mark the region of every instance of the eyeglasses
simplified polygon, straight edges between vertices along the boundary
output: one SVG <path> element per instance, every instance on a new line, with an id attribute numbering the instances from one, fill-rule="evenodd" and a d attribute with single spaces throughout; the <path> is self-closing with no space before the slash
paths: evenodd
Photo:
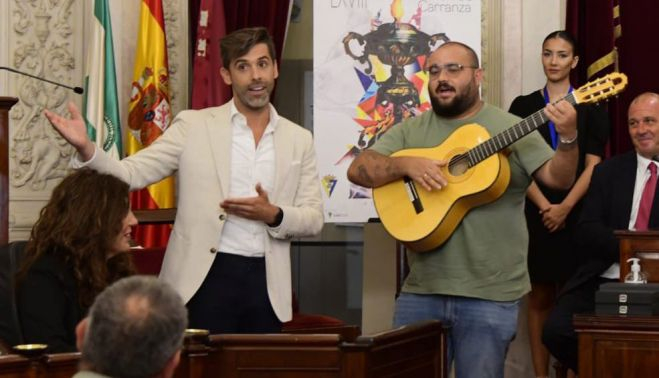
<path id="1" fill-rule="evenodd" d="M 461 73 L 465 68 L 471 68 L 475 69 L 479 67 L 471 66 L 466 66 L 461 64 L 453 63 L 449 63 L 442 65 L 431 65 L 426 71 L 430 78 L 436 78 L 440 76 L 442 70 L 446 70 L 445 71 L 449 77 L 454 77 Z"/>

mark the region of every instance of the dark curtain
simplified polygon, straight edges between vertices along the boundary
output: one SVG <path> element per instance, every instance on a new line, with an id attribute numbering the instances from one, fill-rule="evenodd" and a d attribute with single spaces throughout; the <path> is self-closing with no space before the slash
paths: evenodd
<path id="1" fill-rule="evenodd" d="M 621 97 L 622 106 L 618 123 L 621 127 L 619 134 L 624 133 L 628 148 L 619 152 L 627 151 L 632 148 L 628 135 L 626 122 L 627 116 L 627 110 L 630 103 L 637 95 L 648 91 L 659 92 L 659 76 L 657 72 L 657 65 L 659 61 L 659 50 L 654 39 L 657 34 L 657 20 L 659 20 L 659 3 L 655 0 L 620 0 L 622 33 L 619 44 L 620 58 L 620 71 L 626 73 L 629 79 L 628 87 Z"/>
<path id="2" fill-rule="evenodd" d="M 594 74 L 588 75 L 587 70 L 593 63 L 609 54 L 614 50 L 616 43 L 614 36 L 614 28 L 618 21 L 614 19 L 614 8 L 617 4 L 618 0 L 595 0 L 597 1 L 568 0 L 566 28 L 575 36 L 579 44 L 579 52 L 580 61 L 572 76 L 573 82 L 580 86 L 584 84 L 589 80 L 613 71 L 615 65 L 610 65 Z"/>
<path id="3" fill-rule="evenodd" d="M 655 24 L 659 18 L 659 2 L 655 0 L 568 0 L 566 28 L 576 36 L 580 46 L 580 58 L 579 69 L 573 81 L 580 86 L 586 82 L 586 71 L 592 63 L 617 47 L 619 71 L 625 73 L 629 80 L 627 88 L 617 99 L 613 99 L 608 103 L 612 125 L 609 146 L 609 155 L 615 155 L 633 149 L 627 129 L 627 110 L 630 103 L 636 96 L 646 91 L 659 92 L 659 76 L 656 72 L 659 53 L 653 38 L 656 34 Z M 592 78 L 600 77 L 613 70 L 615 66 L 610 66 L 596 74 Z M 614 38 L 614 29 L 615 25 L 620 25 L 621 35 L 616 41 Z M 615 20 L 613 10 L 616 4 L 619 5 L 619 18 Z"/>
<path id="4" fill-rule="evenodd" d="M 272 36 L 275 42 L 278 64 L 281 64 L 281 59 L 286 31 L 288 24 L 288 17 L 291 0 L 243 0 L 237 1 L 224 1 L 225 8 L 226 26 L 227 33 L 241 28 L 248 27 L 262 26 L 267 28 Z"/>
<path id="5" fill-rule="evenodd" d="M 289 11 L 292 0 L 223 0 L 226 34 L 241 28 L 248 27 L 262 26 L 268 29 L 273 38 L 275 45 L 278 65 L 281 65 L 281 58 L 288 22 Z M 189 0 L 190 27 L 191 55 L 194 57 L 197 35 L 197 29 L 201 0 Z M 221 80 L 218 73 L 216 80 Z"/>

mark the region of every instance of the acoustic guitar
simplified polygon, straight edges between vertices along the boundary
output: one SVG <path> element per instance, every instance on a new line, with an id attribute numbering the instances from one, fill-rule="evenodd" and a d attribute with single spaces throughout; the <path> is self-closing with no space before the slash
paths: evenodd
<path id="1" fill-rule="evenodd" d="M 405 149 L 395 152 L 391 156 L 413 156 L 448 161 L 442 172 L 449 184 L 440 190 L 427 191 L 407 177 L 373 189 L 373 198 L 376 210 L 387 232 L 412 250 L 419 252 L 431 250 L 443 244 L 458 226 L 468 211 L 475 207 L 495 201 L 506 191 L 510 178 L 510 169 L 505 149 L 514 142 L 527 135 L 549 120 L 542 109 L 492 138 L 485 128 L 477 124 L 470 124 L 462 126 L 456 130 L 440 145 L 430 148 Z M 627 76 L 621 73 L 612 73 L 588 83 L 562 98 L 573 105 L 584 103 L 595 103 L 621 92 L 627 84 Z"/>

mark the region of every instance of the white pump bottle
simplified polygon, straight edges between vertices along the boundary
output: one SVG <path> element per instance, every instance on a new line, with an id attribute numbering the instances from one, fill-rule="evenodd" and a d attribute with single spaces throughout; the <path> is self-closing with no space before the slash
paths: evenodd
<path id="1" fill-rule="evenodd" d="M 643 284 L 647 283 L 647 275 L 641 271 L 641 265 L 639 264 L 640 258 L 630 258 L 626 261 L 632 263 L 631 267 L 631 271 L 626 275 L 625 279 L 625 283 Z"/>

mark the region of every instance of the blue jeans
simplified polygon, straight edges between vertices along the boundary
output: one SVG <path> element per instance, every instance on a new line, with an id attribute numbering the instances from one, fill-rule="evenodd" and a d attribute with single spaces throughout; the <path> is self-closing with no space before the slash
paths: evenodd
<path id="1" fill-rule="evenodd" d="M 500 302 L 471 298 L 445 295 L 401 293 L 396 302 L 394 321 L 396 327 L 424 320 L 434 319 L 442 321 L 444 325 L 450 327 L 447 337 L 448 357 L 448 364 L 455 363 L 456 378 L 463 378 L 504 377 L 504 364 L 508 346 L 516 334 L 520 300 Z"/>

